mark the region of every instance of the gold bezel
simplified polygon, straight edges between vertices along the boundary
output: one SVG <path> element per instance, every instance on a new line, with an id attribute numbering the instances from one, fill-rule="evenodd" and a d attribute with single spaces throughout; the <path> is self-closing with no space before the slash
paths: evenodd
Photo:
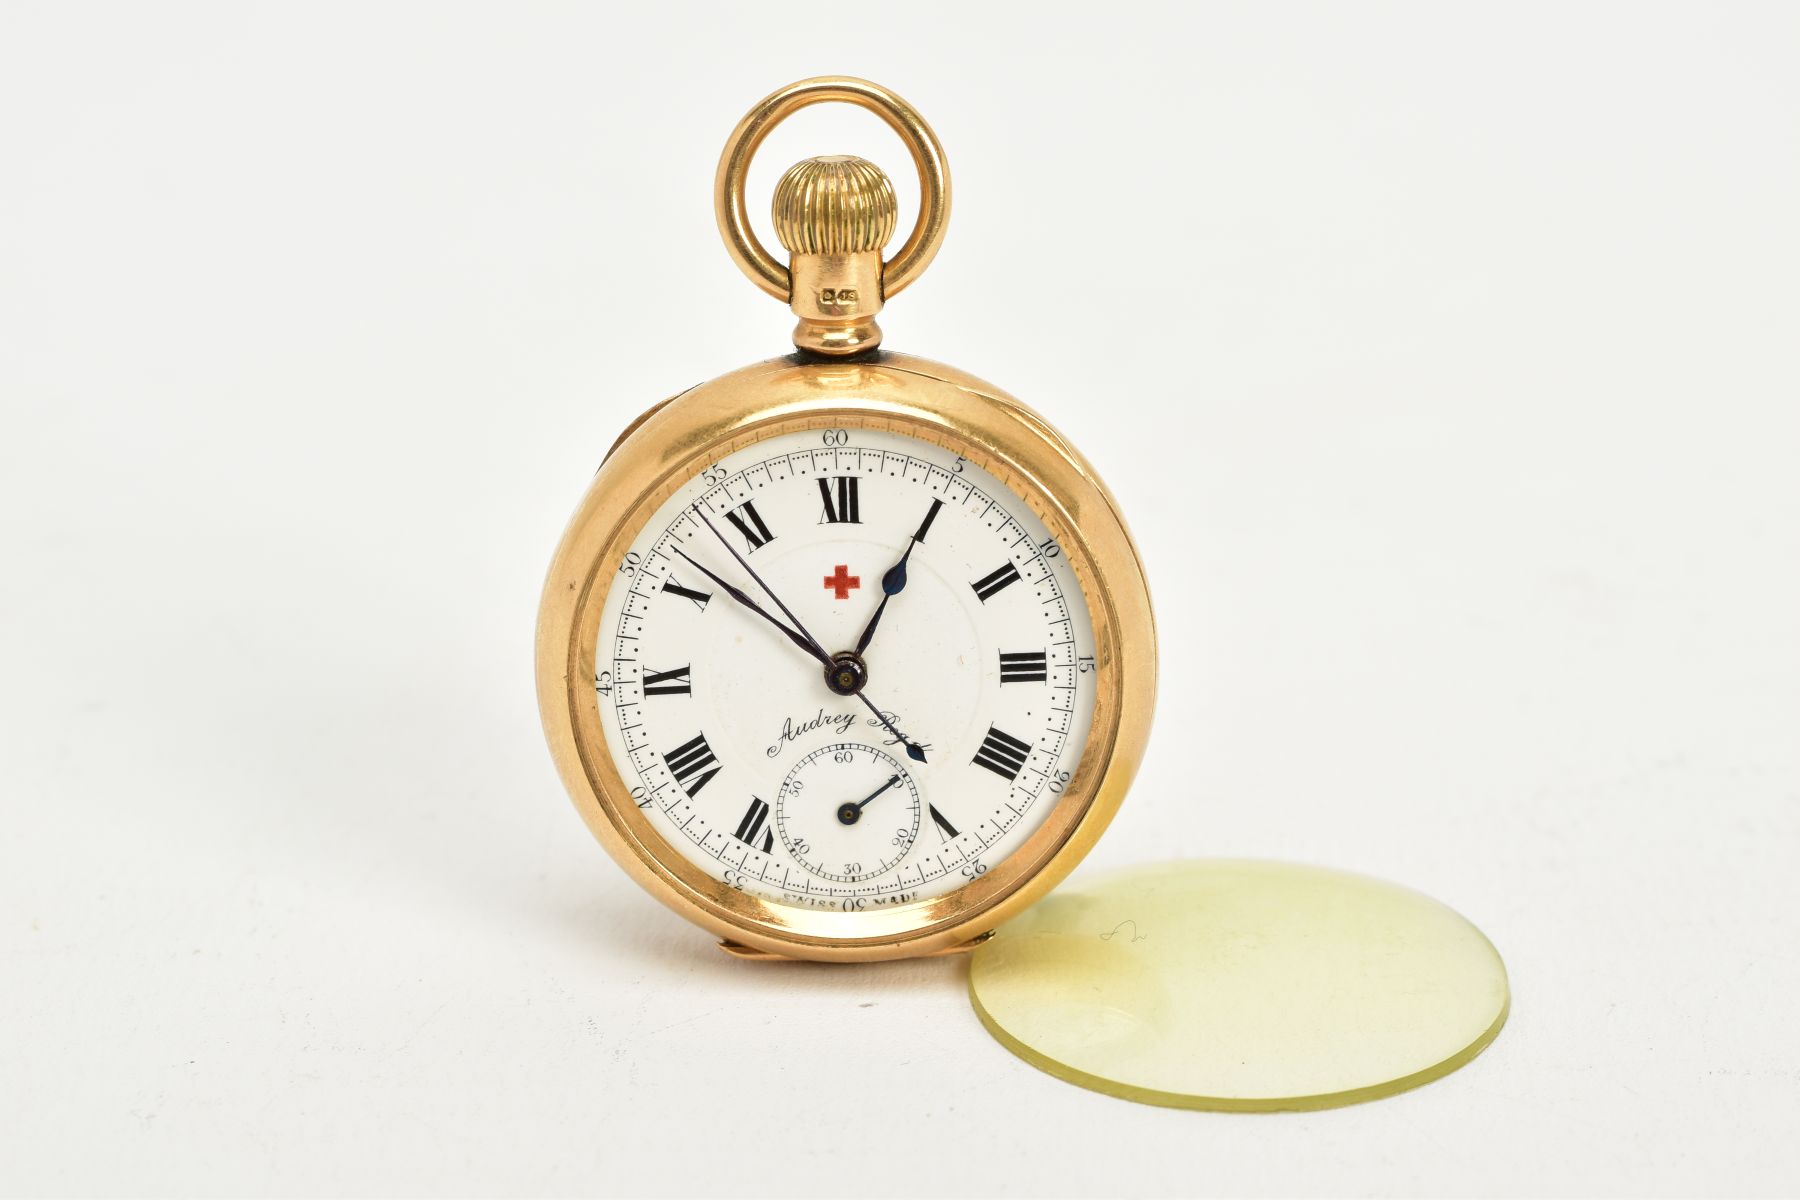
<path id="1" fill-rule="evenodd" d="M 627 430 L 601 467 L 563 537 L 546 581 L 537 634 L 537 684 L 545 731 L 566 787 L 593 834 L 636 881 L 679 914 L 726 940 L 778 956 L 863 962 L 944 953 L 984 934 L 1049 891 L 1086 855 L 1113 817 L 1141 760 L 1150 725 L 1156 674 L 1155 634 L 1147 586 L 1134 544 L 1109 492 L 1085 460 L 1032 410 L 992 386 L 954 369 L 910 356 L 885 353 L 860 361 L 769 360 L 705 383 L 653 409 Z M 617 565 L 662 502 L 710 463 L 757 441 L 796 430 L 837 426 L 898 431 L 941 446 L 988 470 L 1039 514 L 1062 547 L 1086 598 L 1094 629 L 1095 714 L 1081 761 L 1042 825 L 1012 854 L 972 881 L 942 896 L 898 906 L 850 912 L 805 909 L 764 900 L 714 879 L 670 845 L 635 803 L 607 748 L 593 683 L 599 620 Z"/>

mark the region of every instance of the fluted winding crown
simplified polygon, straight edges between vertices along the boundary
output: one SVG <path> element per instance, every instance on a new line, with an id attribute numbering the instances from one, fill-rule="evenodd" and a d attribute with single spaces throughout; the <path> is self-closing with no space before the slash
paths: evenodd
<path id="1" fill-rule="evenodd" d="M 773 221 L 777 237 L 790 254 L 840 255 L 880 251 L 893 235 L 897 221 L 897 203 L 892 183 L 876 165 L 855 156 L 825 156 L 804 160 L 788 170 L 774 189 Z"/>

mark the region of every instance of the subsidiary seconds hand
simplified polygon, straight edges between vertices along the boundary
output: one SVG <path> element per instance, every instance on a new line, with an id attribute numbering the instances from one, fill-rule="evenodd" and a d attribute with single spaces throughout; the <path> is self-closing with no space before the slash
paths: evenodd
<path id="1" fill-rule="evenodd" d="M 802 647 L 830 668 L 834 665 L 831 657 L 797 617 L 699 508 L 697 504 L 690 507 L 693 514 L 703 523 L 740 566 L 790 620 L 800 636 L 788 633 L 798 644 L 803 636 L 807 644 Z M 885 729 L 904 747 L 908 757 L 923 764 L 927 761 L 925 751 L 901 732 L 884 712 L 858 688 L 854 694 L 860 699 Z M 757 608 L 744 596 L 743 601 L 753 608 Z"/>
<path id="2" fill-rule="evenodd" d="M 899 561 L 885 573 L 882 579 L 883 596 L 862 634 L 856 647 L 856 652 L 859 656 L 866 651 L 880 622 L 890 599 L 905 588 L 907 580 L 906 565 L 916 542 L 909 540 L 908 546 Z"/>
<path id="3" fill-rule="evenodd" d="M 902 783 L 900 775 L 893 775 L 861 802 L 847 802 L 839 806 L 837 813 L 838 820 L 845 825 L 853 825 L 859 820 L 863 809 L 872 801 L 890 789 Z"/>

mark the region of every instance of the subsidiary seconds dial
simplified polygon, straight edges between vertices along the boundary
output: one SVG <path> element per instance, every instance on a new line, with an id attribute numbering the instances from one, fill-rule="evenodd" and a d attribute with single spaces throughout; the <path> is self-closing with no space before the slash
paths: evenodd
<path id="1" fill-rule="evenodd" d="M 779 791 L 775 816 L 780 839 L 795 861 L 820 878 L 852 883 L 884 874 L 907 856 L 920 829 L 920 802 L 916 784 L 898 760 L 865 744 L 836 743 L 811 751 L 792 768 Z"/>

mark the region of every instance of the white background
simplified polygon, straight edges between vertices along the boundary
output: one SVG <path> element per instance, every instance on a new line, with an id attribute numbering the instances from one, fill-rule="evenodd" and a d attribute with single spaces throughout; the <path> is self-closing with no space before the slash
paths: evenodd
<path id="1" fill-rule="evenodd" d="M 1183 7 L 885 6 L 4 6 L 0 28 L 0 1190 L 23 1193 L 1791 1193 L 1800 1188 L 1800 352 L 1800 19 L 1792 6 Z M 1144 774 L 1092 865 L 1235 853 L 1337 864 L 1410 883 L 1466 912 L 1505 953 L 1517 995 L 1511 1027 L 1468 1069 L 1404 1097 L 1322 1115 L 1233 1117 L 1148 1109 L 1065 1086 L 1013 1059 L 977 1027 L 956 962 L 845 969 L 739 965 L 627 882 L 580 825 L 542 747 L 530 679 L 537 586 L 563 523 L 616 431 L 654 399 L 784 347 L 791 318 L 729 265 L 711 223 L 713 160 L 741 112 L 781 83 L 832 70 L 885 81 L 934 121 L 954 169 L 957 207 L 939 263 L 883 317 L 890 345 L 969 368 L 1037 405 L 1099 464 L 1136 527 L 1158 601 L 1164 684 Z M 912 187 L 896 143 L 864 113 L 810 111 L 781 131 L 758 164 L 756 211 L 781 167 L 806 153 L 864 151 Z"/>

